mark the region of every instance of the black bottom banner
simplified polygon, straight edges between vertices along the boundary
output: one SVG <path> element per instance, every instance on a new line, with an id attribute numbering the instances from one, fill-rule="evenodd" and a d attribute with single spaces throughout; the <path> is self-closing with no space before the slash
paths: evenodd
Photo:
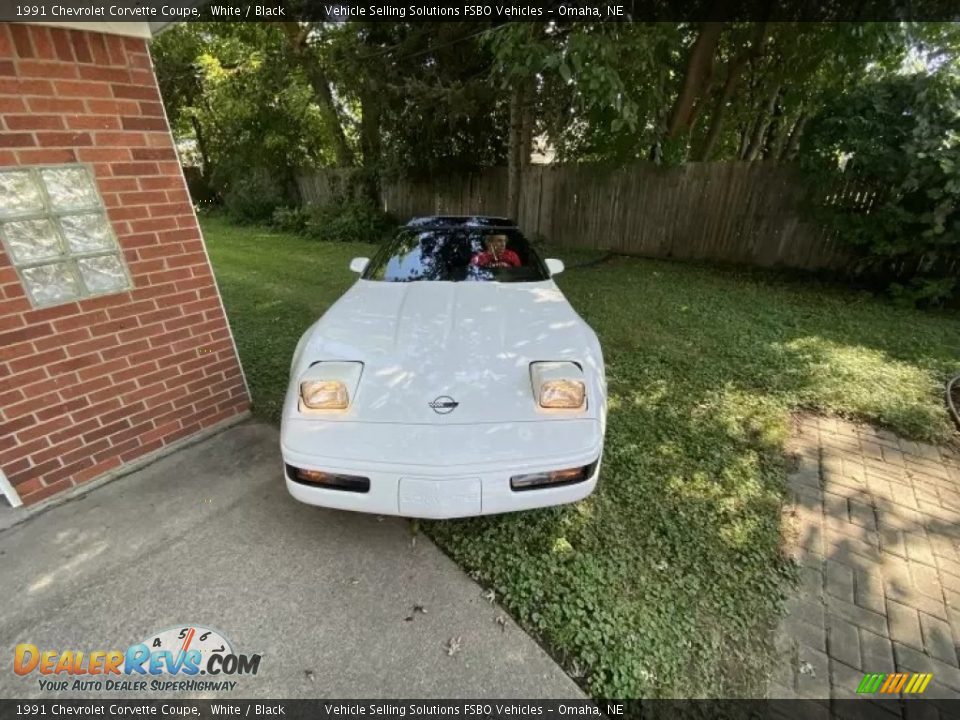
<path id="1" fill-rule="evenodd" d="M 960 699 L 863 699 L 846 700 L 550 700 L 339 700 L 335 699 L 297 700 L 155 700 L 73 700 L 67 699 L 19 700 L 0 700 L 0 720 L 11 718 L 139 718 L 150 717 L 183 718 L 288 718 L 300 720 L 346 720 L 354 718 L 421 718 L 425 720 L 456 718 L 505 719 L 580 717 L 701 720 L 752 718 L 778 720 L 858 719 L 929 718 L 933 720 L 960 718 Z"/>

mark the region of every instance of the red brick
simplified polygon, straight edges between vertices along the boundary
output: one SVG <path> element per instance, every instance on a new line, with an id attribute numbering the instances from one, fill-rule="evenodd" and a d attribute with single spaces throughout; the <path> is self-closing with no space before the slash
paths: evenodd
<path id="1" fill-rule="evenodd" d="M 55 444 L 65 441 L 72 437 L 80 435 L 99 426 L 99 422 L 94 418 L 78 424 L 75 420 L 69 417 L 55 419 L 44 425 L 55 426 L 55 431 L 49 435 L 50 441 Z M 61 421 L 66 421 L 67 425 L 63 426 L 63 429 L 57 426 Z"/>
<path id="2" fill-rule="evenodd" d="M 120 66 L 125 66 L 127 63 L 126 55 L 122 38 L 118 36 L 105 34 L 104 37 L 106 43 L 111 65 Z"/>
<path id="3" fill-rule="evenodd" d="M 97 463 L 76 473 L 73 478 L 75 483 L 81 484 L 105 474 L 121 465 L 123 461 L 118 457 L 112 457 Z"/>
<path id="4" fill-rule="evenodd" d="M 50 81 L 41 79 L 0 78 L 0 94 L 17 95 L 23 96 L 30 95 L 38 95 L 49 96 L 53 95 L 53 87 Z"/>
<path id="5" fill-rule="evenodd" d="M 137 114 L 140 105 L 135 101 L 129 100 L 105 99 L 87 99 L 85 102 L 88 110 L 91 114 L 108 115 L 116 116 Z"/>
<path id="6" fill-rule="evenodd" d="M 140 102 L 139 105 L 140 114 L 149 117 L 157 117 L 155 116 L 166 117 L 162 103 L 156 102 Z"/>
<path id="7" fill-rule="evenodd" d="M 120 122 L 115 116 L 105 115 L 75 115 L 66 117 L 67 127 L 74 129 L 97 130 L 115 130 L 120 128 Z"/>
<path id="8" fill-rule="evenodd" d="M 60 348 L 66 344 L 83 341 L 90 338 L 90 333 L 87 328 L 79 327 L 69 331 L 55 334 L 50 337 L 43 338 L 34 342 L 37 353 L 44 353 L 51 349 Z"/>
<path id="9" fill-rule="evenodd" d="M 18 58 L 31 58 L 36 56 L 27 26 L 19 23 L 9 24 L 9 26 Z"/>
<path id="10" fill-rule="evenodd" d="M 81 370 L 79 374 L 82 380 L 87 381 L 114 373 L 127 367 L 129 363 L 126 357 L 120 357 L 108 362 L 101 362 L 85 369 Z"/>
<path id="11" fill-rule="evenodd" d="M 130 302 L 130 297 L 129 293 L 119 293 L 81 301 L 82 308 L 86 311 L 96 310 L 114 307 Z"/>
<path id="12" fill-rule="evenodd" d="M 167 131 L 167 125 L 165 119 L 161 117 L 137 117 L 125 116 L 121 118 L 122 125 L 125 130 Z"/>
<path id="13" fill-rule="evenodd" d="M 22 477 L 41 477 L 46 473 L 60 467 L 60 463 L 58 459 L 54 459 L 20 472 L 11 473 L 10 479 L 17 485 Z"/>
<path id="14" fill-rule="evenodd" d="M 70 476 L 77 471 L 90 466 L 94 464 L 94 459 L 90 457 L 86 457 L 69 465 L 58 468 L 46 474 L 44 478 L 45 482 L 49 483 L 59 481 L 69 481 Z"/>
<path id="15" fill-rule="evenodd" d="M 68 320 L 56 320 L 53 324 L 56 333 L 63 332 L 75 329 L 79 326 L 85 327 L 106 320 L 106 313 L 102 311 L 94 312 L 83 312 L 76 317 L 72 317 Z"/>
<path id="16" fill-rule="evenodd" d="M 74 62 L 75 58 L 72 49 L 67 32 L 58 28 L 50 28 L 51 39 L 58 59 L 67 62 Z"/>
<path id="17" fill-rule="evenodd" d="M 69 479 L 65 479 L 50 485 L 46 485 L 40 489 L 28 495 L 23 495 L 22 499 L 25 505 L 31 505 L 41 501 L 46 498 L 71 487 L 72 483 Z"/>
<path id="18" fill-rule="evenodd" d="M 130 71 L 124 68 L 111 68 L 93 65 L 95 66 L 79 66 L 79 75 L 82 79 L 96 81 L 115 83 L 130 83 Z"/>
<path id="19" fill-rule="evenodd" d="M 117 98 L 126 98 L 130 99 L 154 101 L 160 101 L 160 96 L 155 86 L 147 86 L 123 84 L 116 83 L 111 85 L 113 92 L 113 96 Z"/>
<path id="20" fill-rule="evenodd" d="M 120 406 L 119 400 L 115 398 L 111 398 L 102 402 L 88 406 L 71 414 L 72 419 L 76 422 L 80 423 L 91 418 L 94 418 Z"/>
<path id="21" fill-rule="evenodd" d="M 42 149 L 34 149 L 20 150 L 18 154 L 21 164 L 27 165 L 34 164 L 53 164 L 73 162 L 77 162 L 77 153 L 71 148 L 65 148 L 55 149 L 46 148 Z"/>
<path id="22" fill-rule="evenodd" d="M 43 422 L 62 415 L 69 414 L 86 407 L 90 404 L 87 398 L 83 397 L 78 397 L 70 400 L 39 409 L 35 414 L 38 419 Z"/>
<path id="23" fill-rule="evenodd" d="M 156 306 L 153 301 L 142 301 L 108 309 L 108 316 L 113 320 L 117 320 L 131 316 L 138 316 L 146 312 L 156 309 Z M 135 319 L 133 324 L 138 324 Z"/>
<path id="24" fill-rule="evenodd" d="M 135 160 L 178 160 L 176 151 L 172 148 L 137 148 L 132 151 Z M 172 184 L 168 183 L 149 188 L 150 183 L 142 189 L 154 189 L 170 187 L 179 187 L 180 183 L 179 178 L 176 178 L 176 182 Z M 148 178 L 153 181 L 157 181 L 160 178 Z"/>
<path id="25" fill-rule="evenodd" d="M 17 75 L 16 69 L 13 61 L 3 60 L 0 63 L 0 76 L 13 77 Z"/>
<path id="26" fill-rule="evenodd" d="M 87 355 L 70 358 L 47 366 L 48 371 L 52 376 L 60 373 L 77 371 L 100 362 L 99 358 L 94 352 Z"/>
<path id="27" fill-rule="evenodd" d="M 84 442 L 91 442 L 106 437 L 129 427 L 129 420 L 123 419 L 97 429 L 83 435 Z"/>
<path id="28" fill-rule="evenodd" d="M 149 162 L 132 162 L 130 163 L 119 163 L 113 166 L 113 174 L 116 176 L 130 176 L 153 175 L 157 175 L 160 171 L 157 163 Z"/>
<path id="29" fill-rule="evenodd" d="M 98 65 L 110 65 L 110 59 L 102 33 L 90 33 L 87 37 L 94 63 Z"/>
<path id="30" fill-rule="evenodd" d="M 19 373 L 31 369 L 36 366 L 37 361 L 37 357 L 23 357 L 9 362 L 9 366 L 12 372 Z M 56 348 L 45 353 L 43 360 L 49 363 L 61 361 L 65 359 L 66 355 L 62 348 Z"/>
<path id="31" fill-rule="evenodd" d="M 14 46 L 11 38 L 8 32 L 8 23 L 0 23 L 0 57 L 11 58 L 15 57 L 14 52 Z"/>
<path id="32" fill-rule="evenodd" d="M 92 144 L 92 138 L 90 134 L 86 132 L 37 132 L 36 137 L 39 145 L 46 147 L 68 146 L 73 147 Z"/>
<path id="33" fill-rule="evenodd" d="M 92 403 L 98 402 L 94 398 L 95 392 L 110 385 L 110 379 L 103 377 L 90 380 L 81 380 L 82 373 L 100 366 L 95 365 L 90 368 L 80 371 L 69 376 L 75 378 L 70 386 L 62 388 L 60 392 L 61 399 L 68 400 L 83 395 Z"/>
<path id="34" fill-rule="evenodd" d="M 78 62 L 85 63 L 92 62 L 92 58 L 87 41 L 87 33 L 74 30 L 71 30 L 69 33 L 74 52 Z"/>
<path id="35" fill-rule="evenodd" d="M 56 52 L 51 39 L 47 28 L 42 26 L 34 25 L 30 25 L 30 33 L 36 53 L 38 58 L 51 60 L 56 58 Z"/>
<path id="36" fill-rule="evenodd" d="M 21 60 L 18 65 L 18 74 L 22 77 L 35 77 L 49 79 L 66 79 L 68 80 L 77 78 L 77 70 L 75 65 L 71 64 L 56 62 L 48 62 L 28 60 Z"/>
<path id="37" fill-rule="evenodd" d="M 147 205 L 160 203 L 164 205 L 167 201 L 166 193 L 154 190 L 139 192 L 126 192 L 120 193 L 120 201 L 125 206 Z M 145 178 L 140 178 L 136 180 L 140 185 Z"/>
<path id="38" fill-rule="evenodd" d="M 57 445 L 52 446 L 29 456 L 34 463 L 42 463 L 54 458 L 59 458 L 63 462 L 71 462 L 65 455 L 82 447 L 80 454 L 83 455 L 83 440 L 78 436 Z"/>
<path id="39" fill-rule="evenodd" d="M 162 176 L 160 177 L 148 177 L 142 178 L 137 182 L 142 190 L 175 190 L 183 188 L 183 180 L 178 176 Z"/>
<path id="40" fill-rule="evenodd" d="M 12 130 L 61 129 L 65 126 L 60 115 L 46 115 L 32 114 L 30 115 L 7 115 L 5 119 L 8 129 Z"/>
<path id="41" fill-rule="evenodd" d="M 46 97 L 31 97 L 26 100 L 27 104 L 32 112 L 41 113 L 78 113 L 84 111 L 84 104 L 83 100 L 72 98 Z"/>
<path id="42" fill-rule="evenodd" d="M 106 98 L 110 97 L 110 85 L 98 82 L 84 81 L 56 80 L 54 84 L 57 96 L 74 97 Z"/>
<path id="43" fill-rule="evenodd" d="M 120 393 L 125 392 L 126 384 L 117 385 L 110 377 L 104 376 L 87 382 L 91 391 L 88 395 L 88 398 L 92 404 L 97 404 L 114 398 Z"/>
<path id="44" fill-rule="evenodd" d="M 0 393 L 0 407 L 5 407 L 13 403 L 17 403 L 24 400 L 24 393 L 19 389 L 15 389 L 8 392 Z"/>
<path id="45" fill-rule="evenodd" d="M 86 162 L 104 163 L 123 162 L 130 160 L 130 153 L 129 149 L 117 147 L 87 147 L 78 149 L 77 154 L 80 160 Z M 108 197 L 105 193 L 103 197 Z"/>
<path id="46" fill-rule="evenodd" d="M 176 218 L 170 216 L 157 218 L 152 217 L 147 219 L 139 220 L 130 222 L 130 228 L 133 233 L 143 233 L 160 231 L 165 230 L 176 229 Z"/>
<path id="47" fill-rule="evenodd" d="M 0 113 L 14 113 L 25 112 L 27 108 L 22 98 L 18 97 L 0 97 Z"/>
<path id="48" fill-rule="evenodd" d="M 0 147 L 30 147 L 36 145 L 36 141 L 32 133 L 0 133 Z"/>
<path id="49" fill-rule="evenodd" d="M 26 341 L 34 341 L 53 333 L 53 327 L 48 323 L 36 325 L 15 330 L 0 334 L 0 347 Z"/>
<path id="50" fill-rule="evenodd" d="M 103 438 L 93 442 L 87 442 L 81 449 L 61 458 L 61 461 L 65 464 L 71 464 L 80 460 L 86 457 L 92 457 L 96 454 L 108 449 L 111 445 L 110 440 Z M 84 443 L 83 438 L 80 443 Z"/>

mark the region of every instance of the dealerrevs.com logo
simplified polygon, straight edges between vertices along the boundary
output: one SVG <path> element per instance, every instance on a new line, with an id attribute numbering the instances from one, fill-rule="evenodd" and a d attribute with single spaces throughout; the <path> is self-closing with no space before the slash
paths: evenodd
<path id="1" fill-rule="evenodd" d="M 151 692 L 234 690 L 238 683 L 229 677 L 258 674 L 261 654 L 242 654 L 235 652 L 231 643 L 220 632 L 198 625 L 184 625 L 155 633 L 123 650 L 96 650 L 90 651 L 41 649 L 30 643 L 18 644 L 15 649 L 14 672 L 21 676 L 36 676 L 41 691 Z"/>

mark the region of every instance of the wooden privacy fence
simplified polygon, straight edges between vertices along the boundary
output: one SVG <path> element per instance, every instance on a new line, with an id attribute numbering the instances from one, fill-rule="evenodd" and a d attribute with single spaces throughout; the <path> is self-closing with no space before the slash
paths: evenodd
<path id="1" fill-rule="evenodd" d="M 595 165 L 536 165 L 523 170 L 518 224 L 528 236 L 542 235 L 551 243 L 611 250 L 641 256 L 716 261 L 807 269 L 843 269 L 850 259 L 832 235 L 800 215 L 805 190 L 793 167 L 770 163 L 714 162 L 663 168 L 646 162 L 615 170 Z M 495 168 L 476 174 L 417 183 L 402 181 L 384 183 L 382 190 L 383 207 L 403 221 L 421 214 L 507 214 L 507 169 Z M 342 171 L 326 171 L 299 178 L 300 193 L 306 203 L 324 203 L 341 198 L 349 185 Z"/>

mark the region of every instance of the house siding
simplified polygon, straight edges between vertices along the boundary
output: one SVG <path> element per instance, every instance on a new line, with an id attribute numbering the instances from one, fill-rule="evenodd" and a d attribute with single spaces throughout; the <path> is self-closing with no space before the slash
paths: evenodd
<path id="1" fill-rule="evenodd" d="M 132 290 L 40 309 L 32 307 L 9 257 L 0 247 L 0 466 L 27 505 L 88 481 L 248 410 L 249 398 L 232 337 L 168 127 L 145 39 L 26 24 L 0 23 L 0 167 L 85 163 L 91 169 L 131 275 Z"/>

